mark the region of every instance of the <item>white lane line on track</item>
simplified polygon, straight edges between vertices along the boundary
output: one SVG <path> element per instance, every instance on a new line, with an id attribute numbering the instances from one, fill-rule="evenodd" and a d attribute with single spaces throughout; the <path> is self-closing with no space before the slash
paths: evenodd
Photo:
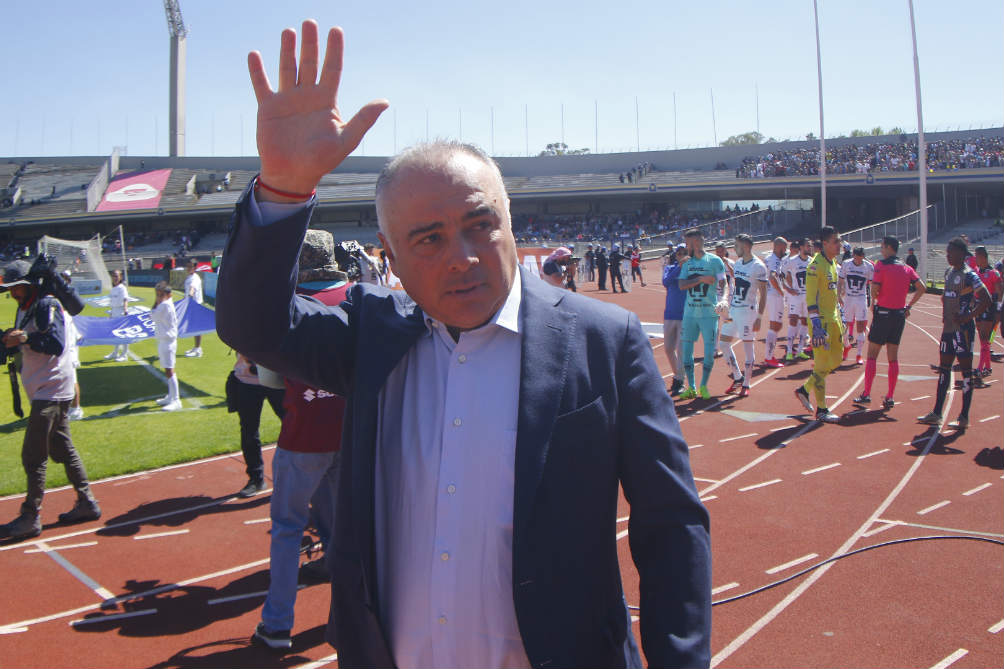
<path id="1" fill-rule="evenodd" d="M 264 517 L 266 518 L 261 518 L 243 521 L 243 524 L 248 525 L 271 522 L 271 517 Z"/>
<path id="2" fill-rule="evenodd" d="M 267 596 L 269 590 L 265 590 L 261 591 L 258 591 L 236 595 L 206 600 L 208 605 L 213 605 L 253 598 Z M 298 591 L 303 589 L 308 586 L 302 584 L 298 584 L 296 589 Z"/>
<path id="3" fill-rule="evenodd" d="M 987 488 L 992 486 L 992 483 L 988 482 L 967 491 L 963 492 L 963 496 L 969 496 L 974 494 Z"/>
<path id="4" fill-rule="evenodd" d="M 616 534 L 616 540 L 618 541 L 625 537 L 629 534 L 629 531 L 630 530 L 626 529 L 621 531 Z"/>
<path id="5" fill-rule="evenodd" d="M 749 433 L 745 434 L 736 436 L 722 439 L 719 440 L 719 443 L 725 443 L 747 438 L 758 436 L 758 433 Z"/>
<path id="6" fill-rule="evenodd" d="M 85 542 L 52 547 L 51 549 L 55 551 L 61 551 L 74 548 L 87 547 L 97 545 L 98 541 L 92 541 L 88 542 Z M 25 554 L 34 554 L 47 552 L 39 548 L 38 548 L 24 550 Z"/>
<path id="7" fill-rule="evenodd" d="M 770 429 L 770 432 L 775 432 L 793 428 L 798 427 L 798 425 L 796 424 L 790 424 L 792 425 L 787 425 L 775 428 Z"/>
<path id="8" fill-rule="evenodd" d="M 694 449 L 703 447 L 703 444 L 694 444 L 689 446 L 689 449 Z"/>
<path id="9" fill-rule="evenodd" d="M 819 557 L 815 552 L 795 559 L 790 561 L 765 570 L 765 573 L 770 574 L 775 574 Z"/>
<path id="10" fill-rule="evenodd" d="M 147 609 L 103 616 L 98 616 L 87 618 L 72 620 L 68 624 L 75 627 L 90 624 L 95 624 L 112 621 L 136 617 L 154 614 L 159 610 L 155 608 Z"/>
<path id="11" fill-rule="evenodd" d="M 945 500 L 933 505 L 917 511 L 917 515 L 927 515 L 927 514 L 950 504 L 951 504 L 951 500 Z"/>
<path id="12" fill-rule="evenodd" d="M 931 398 L 931 395 L 924 395 L 917 397 L 911 398 L 911 401 L 918 401 L 927 399 Z"/>
<path id="13" fill-rule="evenodd" d="M 292 669 L 320 669 L 325 666 L 334 662 L 337 661 L 338 657 L 337 653 L 331 655 L 318 659 L 318 660 L 293 667 Z"/>
<path id="14" fill-rule="evenodd" d="M 695 481 L 697 481 L 709 483 L 716 483 L 717 481 L 718 480 L 707 479 L 705 478 L 693 477 Z"/>
<path id="15" fill-rule="evenodd" d="M 964 656 L 968 654 L 968 650 L 961 648 L 932 666 L 931 669 L 946 669 Z"/>
<path id="16" fill-rule="evenodd" d="M 803 475 L 809 475 L 837 467 L 841 466 L 841 463 L 837 462 L 807 470 L 800 473 Z"/>
<path id="17" fill-rule="evenodd" d="M 857 459 L 861 460 L 862 459 L 866 459 L 890 451 L 890 449 L 887 448 L 857 456 Z"/>
<path id="18" fill-rule="evenodd" d="M 836 562 L 830 562 L 815 570 L 779 602 L 736 637 L 720 651 L 712 657 L 710 665 L 714 669 L 743 646 L 761 630 L 773 621 L 805 592 L 828 572 Z M 845 553 L 860 539 L 862 535 L 891 505 L 902 491 L 925 460 L 941 431 L 934 431 L 930 437 L 929 441 L 894 488 L 854 533 L 833 553 L 831 557 Z M 955 394 L 954 390 L 950 390 L 946 402 L 946 412 L 950 410 Z M 762 456 L 748 465 L 746 469 L 765 458 Z M 858 384 L 863 379 L 863 375 L 859 379 Z M 767 455 L 777 451 L 768 451 Z"/>
<path id="19" fill-rule="evenodd" d="M 995 624 L 990 627 L 987 631 L 992 634 L 996 634 L 1004 630 L 1004 618 L 1002 620 Z"/>
<path id="20" fill-rule="evenodd" d="M 1000 418 L 1000 415 L 994 415 L 989 417 L 981 419 L 978 421 L 981 423 L 987 422 L 996 419 Z"/>
<path id="21" fill-rule="evenodd" d="M 242 457 L 241 451 L 234 452 L 197 460 L 165 466 L 158 468 L 114 476 L 94 481 L 89 481 L 90 485 L 111 483 L 122 480 L 180 468 L 188 467 L 228 459 L 237 459 Z M 50 495 L 55 492 L 72 489 L 72 485 L 65 485 L 55 488 L 47 488 L 46 493 Z M 24 492 L 0 497 L 0 501 L 24 497 Z M 276 449 L 275 444 L 262 447 L 263 452 Z"/>
<path id="22" fill-rule="evenodd" d="M 145 591 L 117 596 L 104 602 L 76 608 L 41 617 L 12 623 L 0 626 L 0 634 L 5 634 L 10 629 L 26 628 L 32 625 L 71 616 L 80 613 L 97 609 L 103 606 L 116 605 L 122 602 L 136 600 L 178 589 L 186 586 L 268 564 L 271 559 L 266 558 L 223 570 L 173 583 L 163 585 Z"/>
<path id="23" fill-rule="evenodd" d="M 716 499 L 719 498 L 715 495 L 707 495 L 709 496 L 700 497 L 700 501 L 704 502 Z"/>
<path id="24" fill-rule="evenodd" d="M 57 552 L 57 550 L 50 547 L 44 540 L 36 544 L 40 550 L 51 558 L 79 581 L 100 597 L 104 602 L 114 598 L 114 594 L 103 587 Z"/>
<path id="25" fill-rule="evenodd" d="M 741 488 L 740 487 L 738 491 L 743 492 L 761 488 L 772 485 L 778 483 L 782 481 L 782 479 L 773 479 L 771 480 L 752 485 Z"/>
<path id="26" fill-rule="evenodd" d="M 876 528 L 863 533 L 861 538 L 868 538 L 875 535 L 900 525 L 900 523 L 894 522 L 885 522 L 885 523 Z"/>
<path id="27" fill-rule="evenodd" d="M 971 530 L 915 523 L 897 520 L 879 519 L 876 522 L 888 523 L 892 525 L 896 525 L 949 532 L 960 534 L 968 534 L 998 538 L 1004 538 L 1004 534 L 984 532 Z"/>
<path id="28" fill-rule="evenodd" d="M 186 534 L 190 533 L 190 529 L 182 529 L 180 530 L 168 531 L 132 536 L 133 540 L 142 540 L 156 538 Z"/>
<path id="29" fill-rule="evenodd" d="M 741 585 L 737 582 L 733 582 L 720 586 L 711 590 L 711 594 L 714 596 L 735 588 Z"/>
<path id="30" fill-rule="evenodd" d="M 620 523 L 629 521 L 630 517 L 629 516 L 626 516 L 622 517 L 618 517 L 616 520 L 617 523 Z"/>

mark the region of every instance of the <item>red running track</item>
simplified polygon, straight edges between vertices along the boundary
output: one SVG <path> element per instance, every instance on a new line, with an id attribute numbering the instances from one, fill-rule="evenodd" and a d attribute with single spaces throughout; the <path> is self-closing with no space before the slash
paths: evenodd
<path id="1" fill-rule="evenodd" d="M 999 363 L 987 389 L 975 390 L 971 427 L 962 433 L 918 425 L 915 418 L 931 409 L 936 380 L 928 365 L 936 360 L 940 305 L 932 295 L 914 311 L 902 348 L 897 404 L 891 411 L 855 411 L 849 399 L 860 392 L 863 369 L 852 364 L 841 367 L 827 382 L 831 406 L 845 417 L 837 426 L 810 422 L 790 393 L 808 375 L 809 361 L 776 370 L 759 369 L 750 398 L 718 396 L 677 405 L 699 489 L 711 514 L 715 601 L 753 591 L 837 555 L 885 542 L 927 536 L 963 537 L 894 544 L 843 558 L 772 589 L 716 606 L 713 611 L 713 665 L 724 667 L 948 667 L 1001 666 L 1004 578 L 1002 546 L 974 539 L 1004 540 L 1004 464 L 979 455 L 983 448 L 1001 446 L 1004 404 Z M 299 594 L 293 652 L 281 659 L 248 644 L 267 588 L 268 494 L 241 501 L 230 496 L 245 481 L 240 454 L 95 483 L 106 515 L 100 522 L 66 528 L 53 524 L 57 513 L 73 503 L 71 490 L 47 494 L 42 537 L 28 543 L 0 546 L 0 585 L 7 594 L 0 615 L 0 662 L 5 666 L 207 667 L 212 666 L 336 666 L 335 651 L 322 641 L 329 594 L 327 585 L 305 587 Z M 655 282 L 625 295 L 596 292 L 594 284 L 584 284 L 585 294 L 628 307 L 647 322 L 661 322 L 664 290 Z M 638 579 L 630 559 L 626 519 L 630 510 L 622 498 L 618 538 L 628 603 L 638 602 Z M 720 394 L 728 384 L 724 362 L 717 361 L 710 388 Z M 0 517 L 14 516 L 19 499 L 0 499 Z M 652 340 L 661 373 L 670 371 L 659 340 Z M 962 396 L 952 391 L 947 416 L 956 416 Z M 885 378 L 878 376 L 874 396 L 884 390 Z"/>

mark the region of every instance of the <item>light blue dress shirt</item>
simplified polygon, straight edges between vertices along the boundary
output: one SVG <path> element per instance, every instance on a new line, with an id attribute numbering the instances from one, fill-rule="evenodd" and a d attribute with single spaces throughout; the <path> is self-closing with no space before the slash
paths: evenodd
<path id="1" fill-rule="evenodd" d="M 521 276 L 515 270 L 513 285 L 502 307 L 488 324 L 452 339 L 444 324 L 426 317 L 427 330 L 392 371 L 380 393 L 375 486 L 375 547 L 380 613 L 385 633 L 397 667 L 529 667 L 516 619 L 512 583 L 513 504 L 521 354 L 520 318 Z M 251 206 L 251 224 L 268 225 L 294 213 L 302 205 L 263 203 Z"/>

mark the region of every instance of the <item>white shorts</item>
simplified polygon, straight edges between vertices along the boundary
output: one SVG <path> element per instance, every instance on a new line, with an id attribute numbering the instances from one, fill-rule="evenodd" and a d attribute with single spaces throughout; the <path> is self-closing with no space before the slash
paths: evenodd
<path id="1" fill-rule="evenodd" d="M 782 323 L 785 315 L 785 298 L 783 294 L 771 292 L 768 292 L 766 299 L 766 306 L 764 316 L 768 322 Z"/>
<path id="2" fill-rule="evenodd" d="M 788 312 L 789 316 L 795 316 L 804 319 L 808 317 L 805 297 L 804 295 L 800 296 L 789 295 L 788 300 Z"/>
<path id="3" fill-rule="evenodd" d="M 734 308 L 730 310 L 731 318 L 722 325 L 721 332 L 722 336 L 732 338 L 738 338 L 744 341 L 754 341 L 755 337 L 754 326 L 757 315 L 757 311 L 747 308 Z"/>
<path id="4" fill-rule="evenodd" d="M 161 366 L 165 369 L 175 369 L 177 344 L 176 340 L 172 341 L 158 341 L 158 353 Z"/>
<path id="5" fill-rule="evenodd" d="M 844 322 L 848 323 L 853 322 L 866 322 L 868 319 L 868 313 L 867 300 L 865 296 L 844 296 L 843 313 Z"/>

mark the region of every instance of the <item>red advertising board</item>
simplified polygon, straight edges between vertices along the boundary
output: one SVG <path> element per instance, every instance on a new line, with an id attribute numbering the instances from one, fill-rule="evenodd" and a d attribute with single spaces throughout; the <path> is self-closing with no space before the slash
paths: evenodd
<path id="1" fill-rule="evenodd" d="M 110 182 L 96 211 L 106 211 L 144 209 L 157 208 L 160 202 L 161 195 L 171 173 L 171 169 L 161 169 L 138 173 L 130 173 L 116 178 Z"/>

